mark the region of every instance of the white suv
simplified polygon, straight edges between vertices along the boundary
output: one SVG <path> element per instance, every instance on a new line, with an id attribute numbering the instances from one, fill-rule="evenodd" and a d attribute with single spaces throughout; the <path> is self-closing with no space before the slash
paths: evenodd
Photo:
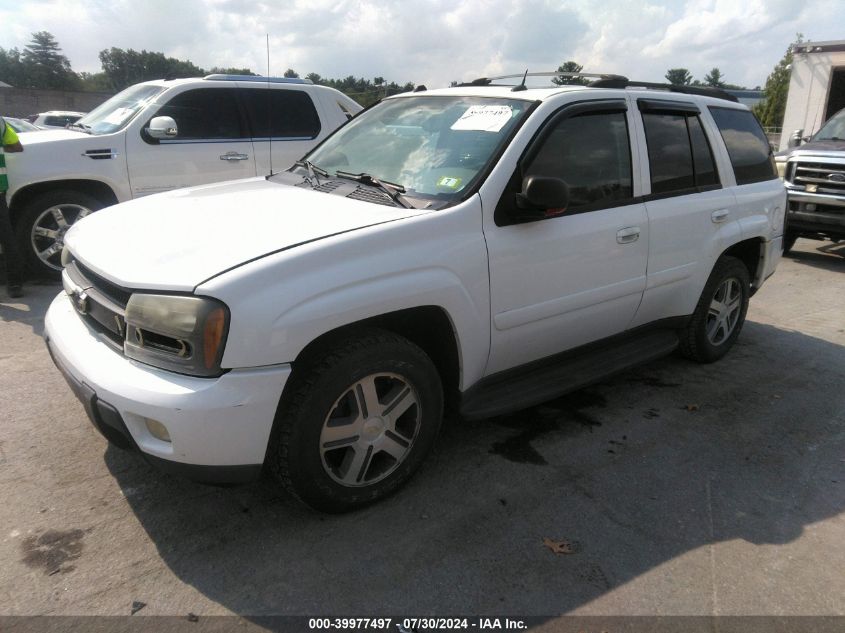
<path id="1" fill-rule="evenodd" d="M 131 86 L 70 125 L 68 129 L 21 135 L 24 152 L 7 156 L 11 184 L 7 197 L 20 248 L 32 273 L 58 274 L 65 232 L 75 221 L 105 206 L 154 193 L 187 186 L 268 174 L 272 169 L 286 168 L 362 108 L 355 102 L 335 89 L 313 85 L 309 80 L 232 75 L 210 75 L 204 78 L 152 81 Z"/>
<path id="2" fill-rule="evenodd" d="M 66 235 L 64 287 L 47 312 L 45 333 L 52 356 L 103 435 L 163 468 L 206 481 L 245 481 L 266 467 L 301 500 L 325 511 L 342 511 L 376 500 L 398 488 L 416 470 L 432 446 L 447 402 L 467 417 L 487 416 L 530 406 L 675 349 L 698 361 L 711 362 L 726 354 L 741 331 L 750 297 L 774 271 L 781 253 L 785 198 L 763 130 L 746 107 L 724 99 L 629 87 L 619 78 L 591 86 L 524 89 L 487 83 L 394 96 L 358 116 L 289 170 L 273 176 L 189 189 L 123 204 L 87 218 Z"/>

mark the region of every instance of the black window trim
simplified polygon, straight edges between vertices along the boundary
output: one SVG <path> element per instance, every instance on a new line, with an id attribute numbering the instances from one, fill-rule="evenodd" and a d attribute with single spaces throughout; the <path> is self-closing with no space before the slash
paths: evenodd
<path id="1" fill-rule="evenodd" d="M 697 115 L 701 113 L 699 107 L 695 104 L 691 102 L 648 98 L 637 98 L 637 104 L 640 112 L 659 113 L 667 113 L 691 116 Z"/>
<path id="2" fill-rule="evenodd" d="M 564 105 L 550 115 L 528 143 L 522 155 L 517 162 L 516 168 L 505 188 L 502 198 L 507 195 L 516 175 L 521 184 L 524 166 L 533 160 L 545 141 L 560 121 L 584 114 L 627 113 L 629 109 L 627 100 L 623 98 L 604 98 L 578 101 Z M 545 221 L 568 217 L 584 213 L 642 203 L 642 197 L 633 197 L 628 198 L 591 203 L 566 212 L 560 215 L 538 220 L 531 220 L 531 222 Z M 501 227 L 527 223 L 509 217 L 501 210 L 501 197 L 494 211 L 494 222 L 497 227 Z M 634 183 L 633 164 L 633 150 L 629 123 L 626 115 L 625 120 L 628 143 L 632 188 Z"/>

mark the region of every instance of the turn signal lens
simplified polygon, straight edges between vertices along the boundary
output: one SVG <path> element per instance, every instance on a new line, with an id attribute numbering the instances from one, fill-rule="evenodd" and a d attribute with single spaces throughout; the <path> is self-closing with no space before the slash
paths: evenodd
<path id="1" fill-rule="evenodd" d="M 206 369 L 210 369 L 216 366 L 218 359 L 218 353 L 222 342 L 225 329 L 226 316 L 223 308 L 216 308 L 207 316 L 203 332 L 204 362 Z"/>

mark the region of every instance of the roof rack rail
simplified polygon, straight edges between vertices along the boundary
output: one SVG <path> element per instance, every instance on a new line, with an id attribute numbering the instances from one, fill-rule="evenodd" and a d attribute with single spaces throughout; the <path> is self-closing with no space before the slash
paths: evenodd
<path id="1" fill-rule="evenodd" d="M 269 77 L 254 75 L 222 74 L 211 74 L 203 77 L 205 80 L 220 81 L 247 81 L 265 83 L 314 84 L 308 79 L 283 77 Z"/>
<path id="2" fill-rule="evenodd" d="M 526 77 L 562 77 L 573 78 L 577 77 L 592 78 L 596 78 L 600 80 L 628 80 L 623 76 L 614 74 L 600 73 L 564 72 L 552 72 L 534 72 L 488 77 L 477 78 L 469 82 L 458 84 L 458 87 L 485 86 L 492 85 L 492 82 L 507 79 L 522 79 Z"/>
<path id="3" fill-rule="evenodd" d="M 622 77 L 620 78 L 610 78 L 595 80 L 589 84 L 590 87 L 607 88 L 618 88 L 639 87 L 702 96 L 706 96 L 739 103 L 737 98 L 724 90 L 713 87 L 681 85 L 662 83 L 645 82 L 631 81 L 626 78 Z"/>

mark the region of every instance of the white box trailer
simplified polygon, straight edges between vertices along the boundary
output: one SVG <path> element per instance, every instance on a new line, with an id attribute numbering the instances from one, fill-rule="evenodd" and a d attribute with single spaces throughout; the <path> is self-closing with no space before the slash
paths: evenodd
<path id="1" fill-rule="evenodd" d="M 827 119 L 845 106 L 845 40 L 816 42 L 801 42 L 793 45 L 793 57 L 788 95 L 779 150 L 784 150 L 788 148 L 790 138 L 799 130 L 799 136 L 809 136 L 815 133 Z"/>

